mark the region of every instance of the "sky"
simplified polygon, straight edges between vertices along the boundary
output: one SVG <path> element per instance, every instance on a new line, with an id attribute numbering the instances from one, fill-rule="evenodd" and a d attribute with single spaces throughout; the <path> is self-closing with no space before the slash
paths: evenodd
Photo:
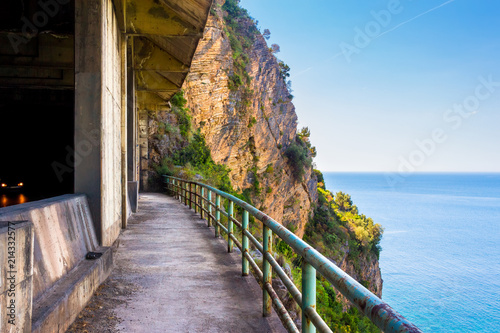
<path id="1" fill-rule="evenodd" d="M 291 78 L 295 105 L 299 120 L 299 128 L 307 126 L 311 131 L 311 143 L 317 147 L 316 167 L 322 171 L 379 172 L 500 172 L 500 0 L 369 0 L 241 0 L 241 4 L 259 23 L 260 30 L 268 29 L 272 32 L 268 44 L 277 43 L 282 51 L 276 55 L 291 67 Z"/>

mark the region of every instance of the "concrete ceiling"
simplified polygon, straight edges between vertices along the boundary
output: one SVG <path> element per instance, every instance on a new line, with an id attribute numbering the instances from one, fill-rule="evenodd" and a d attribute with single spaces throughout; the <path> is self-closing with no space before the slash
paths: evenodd
<path id="1" fill-rule="evenodd" d="M 175 93 L 179 91 L 188 73 L 196 48 L 204 30 L 213 0 L 120 0 L 123 13 L 125 29 L 130 41 L 129 46 L 133 53 L 132 65 L 135 75 L 139 108 L 146 109 L 156 108 L 161 102 L 166 103 Z"/>
<path id="2" fill-rule="evenodd" d="M 166 103 L 181 87 L 186 77 L 199 40 L 202 36 L 213 0 L 112 0 L 117 14 L 120 28 L 129 38 L 129 56 L 132 60 L 128 65 L 134 69 L 139 107 L 147 108 Z M 60 13 L 50 21 L 51 25 L 39 30 L 37 34 L 28 38 L 22 34 L 19 19 L 23 14 L 31 17 L 39 8 L 35 6 L 28 11 L 10 5 L 2 9 L 9 10 L 9 15 L 17 18 L 0 26 L 0 87 L 19 87 L 63 89 L 74 89 L 74 4 L 70 1 L 70 5 L 61 7 Z M 28 0 L 27 4 L 37 4 L 36 0 Z M 12 41 L 14 34 L 18 40 Z M 21 38 L 27 39 L 16 43 Z"/>

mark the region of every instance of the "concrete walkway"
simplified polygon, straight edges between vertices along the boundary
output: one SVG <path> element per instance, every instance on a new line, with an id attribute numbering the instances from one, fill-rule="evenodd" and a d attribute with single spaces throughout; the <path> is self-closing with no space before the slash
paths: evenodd
<path id="1" fill-rule="evenodd" d="M 117 291 L 108 293 L 112 297 L 116 294 L 120 302 L 105 301 L 92 305 L 97 309 L 91 320 L 95 326 L 97 320 L 106 321 L 106 317 L 115 323 L 112 328 L 104 324 L 100 325 L 102 332 L 247 332 L 285 332 L 277 316 L 262 318 L 262 291 L 253 276 L 241 277 L 241 257 L 238 253 L 228 254 L 225 240 L 214 238 L 213 228 L 207 228 L 206 222 L 191 210 L 176 200 L 163 194 L 141 194 L 138 213 L 129 219 L 128 229 L 123 232 L 119 239 L 119 245 L 114 255 L 115 267 L 109 279 Z M 123 294 L 123 289 L 130 290 Z M 106 294 L 106 290 L 99 292 Z"/>

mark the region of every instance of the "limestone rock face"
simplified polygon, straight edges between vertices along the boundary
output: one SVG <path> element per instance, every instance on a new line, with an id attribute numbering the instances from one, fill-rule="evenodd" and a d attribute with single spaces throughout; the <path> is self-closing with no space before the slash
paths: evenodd
<path id="1" fill-rule="evenodd" d="M 347 253 L 342 259 L 338 266 L 345 272 L 356 280 L 364 285 L 368 289 L 380 298 L 382 298 L 382 292 L 383 282 L 379 265 L 379 261 L 374 254 L 370 254 L 366 257 L 359 257 L 356 264 L 351 261 L 347 259 Z M 343 304 L 347 304 L 346 300 Z"/>
<path id="2" fill-rule="evenodd" d="M 251 96 L 245 96 L 242 90 L 231 90 L 228 83 L 230 75 L 234 73 L 233 55 L 229 39 L 224 30 L 225 23 L 221 11 L 217 9 L 215 15 L 211 15 L 203 38 L 199 44 L 193 60 L 191 69 L 183 87 L 195 127 L 200 128 L 212 153 L 215 162 L 225 164 L 231 169 L 230 176 L 233 186 L 240 190 L 251 188 L 257 179 L 260 185 L 260 193 L 253 196 L 254 205 L 285 226 L 292 226 L 298 236 L 302 237 L 313 203 L 317 200 L 316 179 L 311 169 L 306 170 L 304 178 L 295 182 L 287 161 L 283 154 L 286 148 L 295 137 L 297 130 L 297 115 L 285 82 L 281 76 L 277 59 L 269 50 L 264 39 L 261 35 L 256 36 L 247 70 L 252 79 L 250 84 Z"/>

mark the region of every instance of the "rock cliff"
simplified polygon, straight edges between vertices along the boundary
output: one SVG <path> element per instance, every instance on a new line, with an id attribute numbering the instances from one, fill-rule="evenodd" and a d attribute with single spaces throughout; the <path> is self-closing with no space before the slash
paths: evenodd
<path id="1" fill-rule="evenodd" d="M 297 128 L 297 117 L 286 83 L 281 76 L 276 57 L 270 52 L 265 40 L 260 34 L 255 36 L 247 71 L 252 80 L 246 90 L 236 90 L 228 88 L 230 77 L 234 72 L 233 52 L 226 32 L 223 12 L 217 4 L 211 15 L 203 38 L 199 44 L 193 60 L 191 69 L 183 87 L 195 127 L 199 127 L 205 137 L 215 162 L 223 164 L 231 168 L 230 176 L 233 186 L 240 190 L 253 187 L 257 180 L 261 192 L 253 195 L 253 204 L 285 226 L 292 226 L 298 236 L 302 237 L 313 203 L 317 200 L 316 181 L 311 168 L 306 170 L 305 177 L 300 181 L 295 181 L 289 166 L 283 154 L 284 150 L 296 136 Z"/>

